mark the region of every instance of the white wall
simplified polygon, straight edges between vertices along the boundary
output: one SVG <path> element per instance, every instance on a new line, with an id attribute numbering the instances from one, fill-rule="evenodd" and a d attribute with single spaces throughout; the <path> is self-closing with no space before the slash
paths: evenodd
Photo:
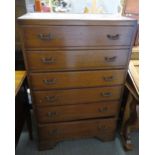
<path id="1" fill-rule="evenodd" d="M 118 13 L 118 6 L 120 6 L 120 0 L 97 0 L 97 6 L 103 7 L 103 10 L 106 12 L 104 13 L 114 14 Z M 72 11 L 70 12 L 77 13 L 83 13 L 84 7 L 86 6 L 90 7 L 92 2 L 92 0 L 71 0 L 72 6 Z"/>
<path id="2" fill-rule="evenodd" d="M 122 0 L 97 0 L 97 6 L 102 7 L 104 11 L 104 13 L 113 14 L 117 14 L 118 12 L 118 6 L 120 6 L 120 1 Z M 91 7 L 92 0 L 67 0 L 71 2 L 71 8 L 70 13 L 83 13 L 85 6 Z M 33 12 L 33 8 L 34 0 L 25 0 L 27 9 L 27 12 Z"/>

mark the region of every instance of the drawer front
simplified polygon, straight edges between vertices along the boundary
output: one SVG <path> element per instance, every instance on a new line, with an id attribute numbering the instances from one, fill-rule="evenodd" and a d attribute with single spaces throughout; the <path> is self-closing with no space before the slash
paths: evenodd
<path id="1" fill-rule="evenodd" d="M 123 84 L 125 77 L 126 70 L 105 70 L 103 71 L 86 71 L 68 72 L 60 72 L 42 73 L 31 73 L 30 76 L 31 83 L 34 90 L 44 90 L 58 88 L 69 88 L 84 87 L 103 86 L 108 86 L 112 85 Z"/>
<path id="2" fill-rule="evenodd" d="M 91 120 L 79 121 L 71 122 L 57 123 L 45 125 L 39 126 L 39 136 L 40 140 L 51 140 L 56 141 L 80 138 L 91 137 L 100 137 L 102 134 L 103 138 L 107 133 L 114 133 L 114 132 L 116 128 L 116 119 L 112 118 L 110 119 L 99 119 Z"/>
<path id="3" fill-rule="evenodd" d="M 83 104 L 75 105 L 69 105 L 61 106 L 47 107 L 37 108 L 37 112 L 39 123 L 57 122 L 68 121 L 83 119 L 94 118 L 110 116 L 116 116 L 118 112 L 119 104 L 119 102 L 102 102 L 98 103 Z"/>
<path id="4" fill-rule="evenodd" d="M 74 89 L 59 90 L 47 91 L 35 91 L 34 90 L 33 95 L 34 102 L 38 107 L 47 106 L 63 105 L 74 104 L 87 103 L 103 101 L 108 100 L 119 100 L 121 95 L 122 90 L 122 86 L 118 86 L 114 87 L 110 87 L 92 88 Z"/>
<path id="5" fill-rule="evenodd" d="M 28 48 L 41 48 L 64 47 L 68 46 L 73 47 L 78 46 L 82 47 L 89 46 L 104 46 L 119 45 L 128 46 L 130 45 L 134 27 L 130 26 L 47 26 L 43 27 L 35 26 L 30 26 L 28 27 L 23 27 L 23 31 L 25 47 Z"/>
<path id="6" fill-rule="evenodd" d="M 26 54 L 29 67 L 29 69 L 33 71 L 37 71 L 60 70 L 76 70 L 87 69 L 108 68 L 112 67 L 115 68 L 122 67 L 126 67 L 128 60 L 129 50 L 128 50 L 122 49 L 124 50 L 91 50 L 65 51 L 28 51 Z"/>

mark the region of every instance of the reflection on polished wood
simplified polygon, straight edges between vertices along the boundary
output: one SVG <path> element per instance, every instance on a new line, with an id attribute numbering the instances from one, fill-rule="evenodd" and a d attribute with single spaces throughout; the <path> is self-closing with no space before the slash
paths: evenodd
<path id="1" fill-rule="evenodd" d="M 128 67 L 131 52 L 131 48 L 134 38 L 135 32 L 137 25 L 137 21 L 126 17 L 106 15 L 70 14 L 59 14 L 32 13 L 21 16 L 18 20 L 21 27 L 21 31 L 23 43 L 23 53 L 28 74 L 33 104 L 37 121 L 39 140 L 39 149 L 46 149 L 51 148 L 57 143 L 63 140 L 81 138 L 96 137 L 103 141 L 114 139 L 117 125 L 118 114 Z"/>
<path id="2" fill-rule="evenodd" d="M 27 51 L 27 57 L 29 68 L 30 70 L 35 72 L 39 71 L 43 71 L 72 70 L 86 70 L 99 69 L 108 68 L 106 69 L 113 68 L 122 68 L 126 67 L 128 58 L 129 50 L 130 49 L 120 49 L 118 50 L 81 50 L 73 51 L 75 50 L 61 51 Z"/>

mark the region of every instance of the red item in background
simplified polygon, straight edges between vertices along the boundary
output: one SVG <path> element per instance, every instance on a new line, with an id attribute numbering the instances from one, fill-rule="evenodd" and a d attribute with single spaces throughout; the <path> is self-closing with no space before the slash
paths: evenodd
<path id="1" fill-rule="evenodd" d="M 35 11 L 37 12 L 41 12 L 42 10 L 41 4 L 40 0 L 35 0 Z"/>
<path id="2" fill-rule="evenodd" d="M 42 11 L 45 12 L 51 12 L 51 10 L 49 6 L 42 6 Z"/>

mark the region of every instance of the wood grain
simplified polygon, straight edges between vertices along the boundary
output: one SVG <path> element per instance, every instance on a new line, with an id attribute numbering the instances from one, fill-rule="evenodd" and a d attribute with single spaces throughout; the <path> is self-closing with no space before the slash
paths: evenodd
<path id="1" fill-rule="evenodd" d="M 125 79 L 125 75 L 126 71 L 124 70 L 103 70 L 101 71 L 86 71 L 68 72 L 60 72 L 42 73 L 31 73 L 30 76 L 32 86 L 34 90 L 48 90 L 56 88 L 58 89 L 63 88 L 79 88 L 88 87 L 105 86 L 109 86 L 123 84 L 123 83 Z"/>
<path id="2" fill-rule="evenodd" d="M 57 106 L 47 107 L 37 108 L 37 116 L 39 123 L 43 123 L 60 122 L 69 121 L 82 120 L 90 118 L 95 118 L 104 117 L 109 116 L 107 117 L 113 116 L 117 116 L 118 112 L 119 104 L 118 100 L 114 102 L 103 102 L 97 103 L 83 104 L 73 105 Z"/>
<path id="3" fill-rule="evenodd" d="M 28 76 L 37 123 L 39 131 L 39 149 L 45 149 L 53 147 L 59 141 L 70 139 L 96 137 L 102 140 L 112 140 L 115 135 L 117 114 L 118 114 L 123 87 L 127 73 L 127 69 L 130 57 L 132 44 L 134 40 L 135 30 L 137 26 L 137 21 L 126 17 L 105 15 L 87 15 L 83 14 L 79 15 L 67 14 L 58 14 L 30 13 L 18 18 L 21 30 L 21 37 L 23 41 L 23 53 L 26 67 L 28 72 Z"/>
<path id="4" fill-rule="evenodd" d="M 74 89 L 61 90 L 45 91 L 33 91 L 34 103 L 37 107 L 49 106 L 64 105 L 75 104 L 86 103 L 90 103 L 102 101 L 113 100 L 120 100 L 120 98 L 122 91 L 123 87 L 121 86 L 116 86 L 114 87 L 106 87 L 92 88 Z"/>
<path id="5" fill-rule="evenodd" d="M 98 119 L 81 121 L 69 122 L 58 123 L 54 124 L 40 125 L 39 128 L 39 133 L 40 141 L 43 140 L 49 140 L 57 142 L 57 141 L 69 139 L 73 139 L 85 137 L 92 137 L 104 135 L 108 132 L 114 132 L 114 131 L 116 128 L 116 119 L 112 118 L 108 119 Z"/>
<path id="6" fill-rule="evenodd" d="M 80 50 L 60 51 L 30 51 L 26 52 L 27 59 L 30 71 L 41 71 L 68 70 L 80 70 L 95 69 L 114 68 L 124 68 L 127 66 L 127 62 L 129 53 L 129 49 L 122 49 L 118 50 Z"/>
<path id="7" fill-rule="evenodd" d="M 134 27 L 128 26 L 77 26 L 43 26 L 45 27 L 37 26 L 33 26 L 31 27 L 24 27 L 23 29 L 23 33 L 25 40 L 24 39 L 25 44 L 25 48 L 45 48 L 60 47 L 64 47 L 68 46 L 72 47 L 81 46 L 79 47 L 88 46 L 117 46 L 121 45 L 125 46 L 129 46 L 131 42 L 131 36 L 133 35 Z M 43 35 L 45 36 L 43 37 L 47 39 L 41 39 L 39 35 Z M 111 38 L 106 36 L 109 36 L 107 35 L 114 36 L 114 39 L 109 39 Z M 120 37 L 115 37 L 118 35 Z M 49 39 L 46 38 L 51 38 Z"/>

